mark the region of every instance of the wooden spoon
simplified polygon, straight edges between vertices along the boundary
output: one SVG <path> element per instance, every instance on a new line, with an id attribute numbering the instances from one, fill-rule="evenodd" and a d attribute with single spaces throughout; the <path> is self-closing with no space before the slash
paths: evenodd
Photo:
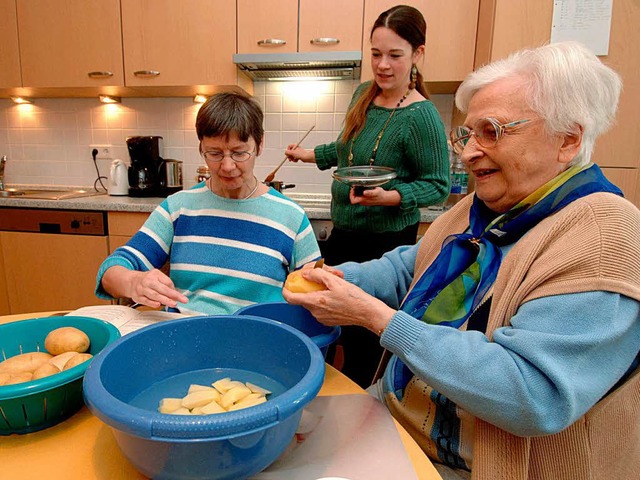
<path id="1" fill-rule="evenodd" d="M 267 176 L 264 181 L 264 183 L 267 183 L 273 181 L 277 172 L 282 166 L 288 158 L 285 156 L 285 157 L 279 165 L 269 174 Z M 302 142 L 315 127 L 313 124 L 305 134 L 294 147 L 294 149 L 298 147 Z"/>

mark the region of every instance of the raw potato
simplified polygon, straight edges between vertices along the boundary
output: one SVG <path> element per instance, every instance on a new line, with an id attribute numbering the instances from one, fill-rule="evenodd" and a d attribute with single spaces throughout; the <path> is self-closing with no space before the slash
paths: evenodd
<path id="1" fill-rule="evenodd" d="M 34 380 L 50 376 L 61 372 L 56 365 L 49 363 L 44 363 L 37 369 L 33 373 L 32 380 Z"/>
<path id="2" fill-rule="evenodd" d="M 21 383 L 31 381 L 32 379 L 32 373 L 30 372 L 19 372 L 21 373 L 16 373 L 10 374 L 10 378 L 9 379 L 5 384 L 5 385 L 9 385 Z"/>
<path id="3" fill-rule="evenodd" d="M 172 413 L 181 408 L 182 408 L 182 398 L 165 398 L 160 401 L 158 411 L 161 413 Z"/>
<path id="4" fill-rule="evenodd" d="M 0 386 L 6 385 L 10 380 L 12 375 L 9 373 L 0 373 Z"/>
<path id="5" fill-rule="evenodd" d="M 14 374 L 26 372 L 32 373 L 42 365 L 52 358 L 50 354 L 43 352 L 32 352 L 28 353 L 25 353 L 13 356 L 0 363 L 0 373 L 9 373 Z"/>
<path id="6" fill-rule="evenodd" d="M 60 327 L 50 332 L 45 339 L 45 349 L 53 355 L 58 355 L 70 351 L 75 351 L 80 353 L 84 353 L 89 349 L 90 343 L 89 337 L 82 331 L 74 327 Z"/>
<path id="7" fill-rule="evenodd" d="M 160 400 L 158 411 L 166 414 L 189 415 L 205 415 L 223 413 L 253 406 L 267 401 L 266 396 L 272 392 L 249 382 L 243 383 L 226 377 L 213 383 L 213 387 L 195 384 L 190 385 L 187 396 L 180 398 L 164 398 Z"/>
<path id="8" fill-rule="evenodd" d="M 88 353 L 78 353 L 78 354 L 71 357 L 65 364 L 63 370 L 67 370 L 83 363 L 88 360 L 92 358 L 92 355 Z"/>
<path id="9" fill-rule="evenodd" d="M 285 282 L 284 287 L 294 293 L 307 293 L 315 291 L 322 291 L 327 289 L 324 285 L 314 282 L 308 280 L 302 277 L 302 270 L 297 270 L 290 273 L 287 277 Z"/>
<path id="10" fill-rule="evenodd" d="M 198 407 L 202 407 L 213 401 L 217 402 L 221 399 L 220 393 L 216 390 L 212 388 L 211 390 L 198 390 L 190 393 L 182 399 L 182 403 L 181 406 L 186 408 L 191 409 Z"/>
<path id="11" fill-rule="evenodd" d="M 79 353 L 75 351 L 69 351 L 71 352 L 66 352 L 55 356 L 48 361 L 48 363 L 55 365 L 61 372 L 64 368 L 66 363 L 74 356 L 79 355 Z"/>

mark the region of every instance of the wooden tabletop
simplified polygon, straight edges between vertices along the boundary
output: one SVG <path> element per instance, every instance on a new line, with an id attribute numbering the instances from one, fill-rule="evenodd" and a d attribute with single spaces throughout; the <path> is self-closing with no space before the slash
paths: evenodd
<path id="1" fill-rule="evenodd" d="M 80 411 L 64 422 L 39 432 L 22 435 L 0 436 L 0 478 L 27 480 L 45 478 L 49 480 L 142 480 L 146 478 L 135 470 L 122 454 L 110 429 L 90 412 L 85 405 Z M 405 430 L 396 421 L 396 426 L 408 455 L 420 480 L 442 480 L 428 458 Z M 319 395 L 367 394 L 364 390 L 330 365 L 326 365 L 325 379 Z M 49 313 L 0 316 L 0 324 L 30 318 L 48 316 Z"/>

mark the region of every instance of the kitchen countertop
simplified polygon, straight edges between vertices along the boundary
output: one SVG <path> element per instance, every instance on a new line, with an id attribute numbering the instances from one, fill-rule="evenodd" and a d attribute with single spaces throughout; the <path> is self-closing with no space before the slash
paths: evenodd
<path id="1" fill-rule="evenodd" d="M 110 196 L 106 194 L 97 194 L 89 196 L 56 200 L 30 198 L 11 197 L 7 198 L 0 197 L 0 207 L 14 207 L 65 210 L 86 210 L 116 212 L 137 212 L 150 213 L 165 199 L 160 197 L 137 198 L 125 196 Z M 310 220 L 330 220 L 330 194 L 317 194 L 293 193 L 285 194 L 304 208 Z M 424 208 L 421 211 L 421 223 L 431 223 L 442 213 Z"/>

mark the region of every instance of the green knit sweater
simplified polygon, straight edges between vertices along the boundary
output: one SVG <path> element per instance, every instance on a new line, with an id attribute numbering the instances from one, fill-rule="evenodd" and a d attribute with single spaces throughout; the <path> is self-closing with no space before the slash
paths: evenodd
<path id="1" fill-rule="evenodd" d="M 381 187 L 387 190 L 397 190 L 402 197 L 400 206 L 390 207 L 352 205 L 349 200 L 349 186 L 334 180 L 331 191 L 332 195 L 331 213 L 334 225 L 343 229 L 370 232 L 399 231 L 420 221 L 419 209 L 443 201 L 449 193 L 449 166 L 446 134 L 439 114 L 432 102 L 427 100 L 398 108 L 385 130 L 378 149 L 375 165 L 394 168 L 398 176 Z M 365 126 L 353 143 L 353 165 L 368 165 L 376 139 L 393 109 L 372 105 L 368 108 Z M 314 148 L 318 169 L 324 170 L 333 167 L 347 167 L 350 145 L 337 141 Z M 359 85 L 352 99 L 352 105 L 368 86 L 369 82 Z"/>

